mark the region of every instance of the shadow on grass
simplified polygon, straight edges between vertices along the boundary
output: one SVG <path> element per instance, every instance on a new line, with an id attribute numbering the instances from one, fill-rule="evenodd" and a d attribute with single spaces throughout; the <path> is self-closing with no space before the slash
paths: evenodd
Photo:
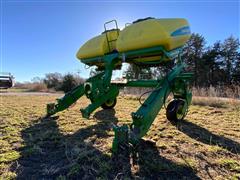
<path id="1" fill-rule="evenodd" d="M 136 157 L 134 160 L 139 167 L 139 171 L 135 174 L 140 177 L 145 177 L 148 179 L 189 179 L 193 180 L 196 179 L 200 179 L 195 173 L 195 171 L 190 167 L 186 165 L 182 164 L 178 164 L 172 161 L 161 156 L 160 157 L 159 151 L 154 143 L 150 141 L 147 141 L 141 140 L 139 145 L 136 151 Z"/>
<path id="2" fill-rule="evenodd" d="M 189 121 L 185 120 L 182 120 L 176 123 L 172 122 L 171 123 L 176 126 L 178 130 L 179 130 L 190 137 L 205 144 L 213 145 L 217 145 L 233 153 L 238 154 L 240 153 L 240 144 L 237 142 L 233 140 L 226 137 L 214 134 L 208 130 Z"/>
<path id="3" fill-rule="evenodd" d="M 95 179 L 98 177 L 105 179 L 122 179 L 138 177 L 156 179 L 198 179 L 193 170 L 189 167 L 183 165 L 179 165 L 159 155 L 158 149 L 153 145 L 151 145 L 147 142 L 142 141 L 137 151 L 138 157 L 135 161 L 136 165 L 134 166 L 130 162 L 130 154 L 125 152 L 121 153 L 117 156 L 111 156 L 110 150 L 111 144 L 106 147 L 106 141 L 111 142 L 112 140 L 112 135 L 107 134 L 111 129 L 112 123 L 116 124 L 118 120 L 115 116 L 115 110 L 102 110 L 95 113 L 94 117 L 96 120 L 97 124 L 85 127 L 81 127 L 78 131 L 72 134 L 64 135 L 60 130 L 57 123 L 58 116 L 43 119 L 45 118 L 38 119 L 38 123 L 22 131 L 21 134 L 25 145 L 21 150 L 21 157 L 18 162 L 13 164 L 11 168 L 17 172 L 17 179 L 56 179 L 57 177 L 71 179 Z M 133 167 L 138 166 L 138 170 L 134 175 L 131 168 Z"/>

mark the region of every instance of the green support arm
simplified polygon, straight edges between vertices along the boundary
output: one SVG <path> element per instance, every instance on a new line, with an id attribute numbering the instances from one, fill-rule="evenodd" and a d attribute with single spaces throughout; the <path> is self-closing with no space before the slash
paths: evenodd
<path id="1" fill-rule="evenodd" d="M 148 131 L 151 125 L 162 107 L 166 99 L 171 91 L 171 84 L 175 77 L 180 74 L 180 73 L 184 66 L 184 64 L 180 64 L 175 67 L 164 79 L 162 83 L 160 83 L 157 87 L 150 95 L 145 101 L 139 109 L 134 113 L 132 113 L 132 116 L 133 122 L 131 126 L 130 141 L 130 142 L 134 144 L 135 143 L 145 135 Z"/>
<path id="2" fill-rule="evenodd" d="M 50 116 L 56 113 L 64 110 L 68 108 L 73 104 L 82 96 L 85 94 L 91 101 L 92 102 L 89 106 L 84 109 L 81 109 L 81 114 L 82 112 L 83 117 L 88 118 L 92 112 L 104 103 L 109 100 L 114 100 L 117 96 L 119 93 L 119 88 L 117 85 L 113 85 L 110 83 L 112 75 L 112 72 L 118 60 L 117 61 L 118 54 L 116 53 L 114 54 L 106 55 L 103 59 L 105 66 L 105 68 L 103 72 L 101 72 L 94 76 L 90 78 L 83 84 L 78 86 L 69 92 L 65 94 L 62 98 L 58 99 L 57 98 L 57 103 L 53 103 L 47 104 L 47 116 Z"/>
<path id="3" fill-rule="evenodd" d="M 158 85 L 162 80 L 129 80 L 129 81 L 127 80 L 126 82 L 116 81 L 111 82 L 111 84 L 113 84 L 119 86 L 120 88 L 127 87 L 157 87 Z"/>
<path id="4" fill-rule="evenodd" d="M 96 87 L 96 82 L 101 83 L 101 81 L 100 81 L 103 77 L 104 73 L 102 72 L 103 73 L 99 73 L 92 77 L 87 80 L 86 81 L 85 83 L 78 86 L 73 89 L 65 94 L 62 98 L 58 99 L 57 98 L 57 103 L 51 103 L 47 104 L 47 116 L 50 116 L 56 113 L 64 110 L 68 108 L 73 104 L 81 97 L 85 94 L 88 96 L 90 92 L 92 95 L 92 84 L 93 82 Z M 94 93 L 95 96 L 97 94 L 95 93 Z M 97 86 L 99 85 L 98 83 Z M 91 86 L 89 86 L 90 84 Z M 93 98 L 92 96 L 91 98 Z"/>
<path id="5" fill-rule="evenodd" d="M 109 100 L 113 100 L 118 96 L 119 92 L 119 87 L 114 85 L 111 85 L 105 93 L 101 95 L 90 104 L 84 109 L 82 109 L 80 110 L 82 114 L 83 117 L 88 119 L 91 113 L 99 107 L 105 102 Z"/>
<path id="6" fill-rule="evenodd" d="M 104 72 L 98 77 L 91 81 L 89 81 L 88 86 L 87 84 L 89 90 L 90 91 L 86 92 L 86 96 L 90 99 L 92 103 L 84 109 L 80 110 L 84 118 L 89 118 L 90 114 L 104 103 L 109 100 L 113 100 L 118 96 L 119 92 L 119 87 L 116 85 L 111 84 L 111 82 L 112 72 L 117 62 L 118 53 L 114 53 L 116 54 L 110 54 L 105 56 L 103 59 L 105 66 Z"/>
<path id="7" fill-rule="evenodd" d="M 72 90 L 65 94 L 62 98 L 58 99 L 57 98 L 57 103 L 51 103 L 47 104 L 47 116 L 50 116 L 56 113 L 64 110 L 68 108 L 77 101 L 80 97 L 84 95 L 84 84 L 82 84 L 76 87 Z"/>
<path id="8" fill-rule="evenodd" d="M 186 76 L 185 78 L 188 78 L 190 76 L 184 75 L 184 73 L 181 73 L 186 64 L 182 63 L 178 63 L 174 68 L 164 79 L 158 81 L 158 84 L 155 89 L 136 112 L 132 113 L 132 116 L 133 122 L 130 126 L 130 132 L 128 129 L 126 125 L 120 127 L 116 126 L 113 128 L 115 133 L 115 137 L 114 139 L 112 148 L 113 152 L 117 152 L 118 148 L 119 150 L 119 145 L 126 144 L 129 142 L 134 145 L 136 145 L 139 141 L 148 131 L 154 120 L 165 102 L 166 98 L 169 96 L 170 92 L 174 91 L 178 92 L 176 90 L 184 88 L 180 82 L 180 85 L 176 83 L 179 78 L 181 74 L 183 74 L 182 76 Z M 184 96 L 184 92 L 180 92 L 178 93 Z M 152 85 L 154 85 L 156 82 L 153 81 Z M 184 77 L 182 77 L 179 79 L 184 79 Z M 186 97 L 183 97 L 183 99 L 186 99 Z"/>

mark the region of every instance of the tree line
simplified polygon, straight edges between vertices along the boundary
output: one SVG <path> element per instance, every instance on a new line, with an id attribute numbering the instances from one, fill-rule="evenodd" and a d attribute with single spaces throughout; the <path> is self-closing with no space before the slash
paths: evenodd
<path id="1" fill-rule="evenodd" d="M 223 41 L 216 41 L 212 46 L 207 46 L 206 40 L 201 34 L 193 33 L 191 37 L 184 47 L 183 52 L 182 58 L 188 65 L 187 72 L 193 72 L 194 74 L 193 84 L 197 87 L 208 87 L 212 86 L 214 87 L 218 86 L 223 86 L 240 85 L 240 46 L 239 39 L 232 36 L 229 37 Z M 140 73 L 145 73 L 150 78 L 155 78 L 160 76 L 158 75 L 165 75 L 174 64 L 170 61 L 166 66 L 162 66 L 153 68 L 148 68 L 142 69 L 137 66 L 133 64 L 128 67 L 127 72 L 131 71 L 134 72 L 134 78 L 139 78 Z"/>
<path id="2" fill-rule="evenodd" d="M 46 74 L 44 79 L 43 80 L 44 84 L 46 84 L 47 88 L 50 89 L 55 89 L 57 91 L 62 91 L 67 92 L 69 91 L 78 85 L 84 82 L 85 80 L 79 76 L 78 75 L 69 73 L 65 75 L 60 74 L 62 73 L 57 73 L 58 72 L 54 73 L 50 73 Z"/>
<path id="3" fill-rule="evenodd" d="M 207 46 L 206 40 L 201 34 L 193 33 L 189 40 L 183 48 L 182 58 L 188 66 L 185 72 L 194 72 L 193 85 L 196 87 L 202 88 L 215 87 L 232 87 L 236 85 L 240 86 L 240 43 L 238 38 L 231 36 L 222 41 L 216 41 L 212 46 Z M 28 84 L 28 87 L 34 86 L 36 90 L 45 88 L 50 89 L 57 91 L 61 91 L 68 92 L 76 86 L 84 82 L 84 79 L 77 75 L 69 73 L 64 75 L 57 73 L 50 73 L 46 74 L 44 78 L 37 77 L 32 79 L 32 83 L 25 83 L 25 85 Z M 149 79 L 158 78 L 167 74 L 171 69 L 174 65 L 174 61 L 170 61 L 163 66 L 142 68 L 134 64 L 130 64 L 125 72 L 126 74 L 130 74 L 130 78 L 139 79 Z M 17 83 L 16 86 L 22 87 L 24 85 L 20 83 Z"/>
<path id="4" fill-rule="evenodd" d="M 78 75 L 76 74 L 68 73 L 64 75 L 60 73 L 56 72 L 54 73 L 47 73 L 44 78 L 36 77 L 35 77 L 30 81 L 32 82 L 16 83 L 15 87 L 18 88 L 28 89 L 31 91 L 62 91 L 67 92 L 69 91 L 78 85 L 83 83 L 85 80 Z"/>

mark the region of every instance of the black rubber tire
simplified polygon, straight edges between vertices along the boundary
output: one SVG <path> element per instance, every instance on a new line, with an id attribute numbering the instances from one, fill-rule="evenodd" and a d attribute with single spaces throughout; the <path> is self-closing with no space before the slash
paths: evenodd
<path id="1" fill-rule="evenodd" d="M 117 101 L 116 97 L 113 101 L 108 101 L 101 105 L 102 108 L 105 109 L 113 109 L 117 102 Z"/>
<path id="2" fill-rule="evenodd" d="M 184 101 L 179 99 L 176 99 L 172 101 L 168 104 L 166 111 L 166 115 L 168 120 L 173 122 L 177 122 L 183 119 L 185 115 L 185 112 L 181 112 L 180 118 L 178 115 L 179 110 L 180 112 L 180 108 L 183 108 L 185 102 Z"/>

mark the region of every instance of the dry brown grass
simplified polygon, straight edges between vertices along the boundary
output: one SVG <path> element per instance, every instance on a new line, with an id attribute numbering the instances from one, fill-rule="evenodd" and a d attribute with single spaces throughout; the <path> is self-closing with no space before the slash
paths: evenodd
<path id="1" fill-rule="evenodd" d="M 236 98 L 240 98 L 240 86 L 234 85 L 230 86 L 226 86 L 212 87 L 212 86 L 208 88 L 204 88 L 194 87 L 192 88 L 192 92 L 194 96 L 209 97 L 221 97 Z"/>
<path id="2" fill-rule="evenodd" d="M 193 96 L 192 101 L 192 105 L 207 106 L 219 108 L 224 108 L 228 107 L 237 108 L 235 109 L 240 108 L 240 100 L 231 98 L 212 97 L 205 97 L 197 96 Z M 126 99 L 139 101 L 139 95 L 121 94 L 122 97 L 126 98 Z M 166 104 L 174 97 L 170 96 L 169 97 L 166 102 Z M 141 101 L 143 101 L 148 97 L 146 96 L 145 96 L 141 98 Z"/>
<path id="3" fill-rule="evenodd" d="M 240 86 L 234 86 L 230 87 L 222 87 L 214 88 L 216 87 L 204 88 L 199 88 L 193 87 L 192 90 L 193 95 L 192 104 L 195 105 L 205 106 L 216 107 L 231 107 L 240 108 Z M 121 91 L 121 94 L 127 98 L 131 100 L 138 100 L 140 95 L 150 90 L 152 90 L 148 88 L 125 88 L 125 89 Z M 146 94 L 142 99 L 143 100 L 150 94 Z M 170 95 L 170 99 L 172 98 Z"/>
<path id="4" fill-rule="evenodd" d="M 39 82 L 27 82 L 25 83 L 20 83 L 16 84 L 16 85 L 13 89 L 13 90 L 10 89 L 10 91 L 18 91 L 18 90 L 23 91 L 41 92 L 50 92 L 54 91 L 52 89 L 48 89 L 46 85 L 46 84 Z"/>
<path id="5" fill-rule="evenodd" d="M 224 97 L 236 99 L 240 99 L 240 86 L 234 85 L 233 86 L 211 87 L 213 86 L 206 88 L 193 87 L 192 90 L 193 96 L 208 97 Z M 122 93 L 126 95 L 140 95 L 147 91 L 151 90 L 151 88 L 140 88 L 132 87 L 128 87 L 123 90 L 122 89 Z"/>
<path id="6" fill-rule="evenodd" d="M 239 108 L 240 106 L 240 100 L 235 99 L 231 98 L 227 98 L 213 97 L 206 97 L 194 96 L 192 100 L 192 104 L 195 105 L 204 106 L 217 107 L 221 108 L 219 107 L 230 107 Z"/>

